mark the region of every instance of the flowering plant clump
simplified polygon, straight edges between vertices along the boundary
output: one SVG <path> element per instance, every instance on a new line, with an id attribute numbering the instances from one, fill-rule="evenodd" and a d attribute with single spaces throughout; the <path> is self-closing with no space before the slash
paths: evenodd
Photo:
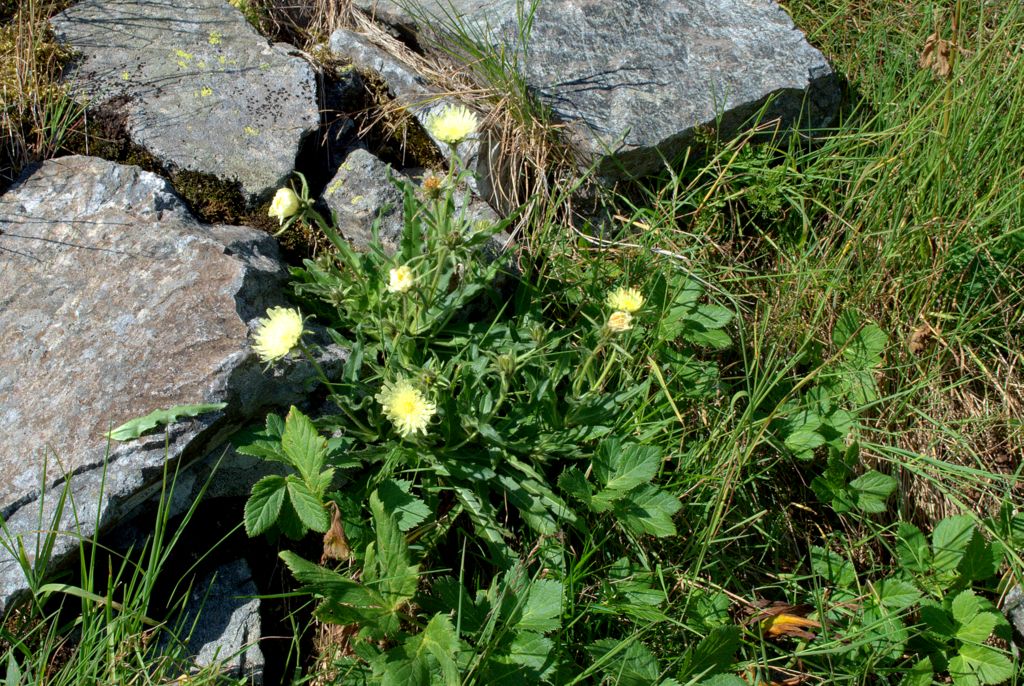
<path id="1" fill-rule="evenodd" d="M 296 214 L 300 208 L 300 200 L 296 193 L 290 188 L 281 188 L 275 194 L 268 211 L 268 216 L 278 219 L 280 224 L 284 224 L 285 220 Z"/>
<path id="2" fill-rule="evenodd" d="M 608 329 L 614 332 L 621 332 L 626 331 L 632 328 L 632 323 L 633 317 L 629 312 L 623 311 L 615 311 L 610 316 L 607 323 Z"/>
<path id="3" fill-rule="evenodd" d="M 459 143 L 475 131 L 478 125 L 478 119 L 469 109 L 463 106 L 448 106 L 442 111 L 433 113 L 428 117 L 425 125 L 429 133 L 438 140 L 453 146 Z"/>
<path id="4" fill-rule="evenodd" d="M 413 286 L 415 279 L 412 269 L 408 265 L 404 265 L 397 268 L 390 269 L 389 274 L 389 283 L 386 289 L 392 293 L 403 293 L 409 290 Z"/>
<path id="5" fill-rule="evenodd" d="M 418 432 L 425 435 L 430 420 L 436 412 L 436 405 L 426 399 L 420 390 L 413 386 L 411 382 L 406 379 L 402 379 L 393 384 L 385 384 L 381 393 L 377 394 L 376 399 L 382 405 L 386 417 L 394 424 L 396 429 L 402 437 L 407 437 L 412 434 Z"/>
<path id="6" fill-rule="evenodd" d="M 641 293 L 636 289 L 632 288 L 620 288 L 608 294 L 606 303 L 611 309 L 631 313 L 638 311 L 643 305 L 645 300 Z"/>
<path id="7" fill-rule="evenodd" d="M 267 310 L 267 316 L 258 320 L 258 324 L 254 337 L 253 349 L 263 362 L 269 363 L 284 357 L 297 346 L 304 332 L 302 315 L 299 310 L 292 308 L 274 307 Z"/>

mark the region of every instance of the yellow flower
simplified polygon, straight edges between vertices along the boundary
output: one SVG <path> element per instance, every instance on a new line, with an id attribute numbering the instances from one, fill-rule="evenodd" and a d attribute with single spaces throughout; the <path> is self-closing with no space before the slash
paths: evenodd
<path id="1" fill-rule="evenodd" d="M 376 400 L 382 405 L 386 417 L 394 424 L 396 429 L 403 438 L 418 431 L 425 435 L 430 420 L 436 412 L 436 405 L 425 398 L 423 394 L 406 379 L 402 379 L 392 385 L 386 384 L 381 392 L 376 396 Z"/>
<path id="2" fill-rule="evenodd" d="M 285 356 L 298 344 L 303 334 L 303 319 L 299 310 L 291 308 L 274 307 L 267 310 L 267 317 L 259 319 L 257 328 L 254 337 L 253 349 L 263 362 L 270 363 Z"/>
<path id="3" fill-rule="evenodd" d="M 300 207 L 300 200 L 294 191 L 289 188 L 281 188 L 276 193 L 269 208 L 268 215 L 279 219 L 280 224 L 283 224 L 285 220 L 297 213 Z"/>
<path id="4" fill-rule="evenodd" d="M 456 145 L 476 130 L 478 122 L 476 115 L 463 106 L 448 106 L 442 111 L 433 113 L 429 115 L 425 124 L 428 131 L 434 138 L 451 145 Z"/>
<path id="5" fill-rule="evenodd" d="M 607 324 L 608 329 L 614 332 L 619 332 L 626 331 L 632 328 L 632 315 L 628 312 L 619 310 L 612 313 L 609 318 Z"/>
<path id="6" fill-rule="evenodd" d="M 629 313 L 635 312 L 643 306 L 645 299 L 637 289 L 631 288 L 620 288 L 610 293 L 607 297 L 606 303 L 611 309 L 623 311 Z"/>
<path id="7" fill-rule="evenodd" d="M 389 283 L 387 290 L 393 293 L 403 293 L 409 290 L 413 286 L 415 279 L 412 269 L 404 265 L 389 271 Z"/>

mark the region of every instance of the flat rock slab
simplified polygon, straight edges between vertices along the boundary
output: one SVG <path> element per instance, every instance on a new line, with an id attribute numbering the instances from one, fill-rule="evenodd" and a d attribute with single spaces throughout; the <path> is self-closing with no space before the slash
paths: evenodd
<path id="1" fill-rule="evenodd" d="M 319 127 L 316 86 L 312 69 L 303 59 L 290 55 L 286 45 L 270 45 L 226 0 L 83 0 L 50 20 L 57 38 L 81 54 L 67 75 L 77 92 L 89 98 L 93 106 L 115 108 L 125 117 L 128 137 L 170 168 L 200 172 L 228 181 L 238 181 L 250 204 L 281 186 L 292 171 L 302 140 Z"/>
<path id="2" fill-rule="evenodd" d="M 542 0 L 537 8 L 521 65 L 526 82 L 569 128 L 571 138 L 582 152 L 601 161 L 600 173 L 609 176 L 645 175 L 659 170 L 662 157 L 673 158 L 692 142 L 697 127 L 714 124 L 722 135 L 731 135 L 771 99 L 763 120 L 778 118 L 787 126 L 802 116 L 804 125 L 819 126 L 829 123 L 839 107 L 840 91 L 833 71 L 819 51 L 812 47 L 775 0 Z M 443 27 L 455 19 L 491 45 L 520 50 L 515 0 L 413 0 L 404 3 L 387 0 L 355 0 L 355 6 L 420 35 L 422 41 L 445 40 Z"/>
<path id="3" fill-rule="evenodd" d="M 0 400 L 0 513 L 11 536 L 21 536 L 30 554 L 37 550 L 40 525 L 66 533 L 55 537 L 55 561 L 78 548 L 74 532 L 87 536 L 117 523 L 158 490 L 165 462 L 197 458 L 225 440 L 226 434 L 266 409 L 300 401 L 310 369 L 293 364 L 265 374 L 250 347 L 250 329 L 269 306 L 285 304 L 280 292 L 287 277 L 272 237 L 245 227 L 200 225 L 162 178 L 139 169 L 85 156 L 49 160 L 0 198 Z M 104 435 L 110 428 L 159 408 L 206 402 L 228 402 L 226 410 L 174 423 L 168 429 L 132 442 L 109 444 Z M 26 585 L 22 572 L 7 550 L 0 548 L 0 612 Z M 77 524 L 68 505 L 60 517 L 55 508 L 66 484 L 77 511 Z"/>

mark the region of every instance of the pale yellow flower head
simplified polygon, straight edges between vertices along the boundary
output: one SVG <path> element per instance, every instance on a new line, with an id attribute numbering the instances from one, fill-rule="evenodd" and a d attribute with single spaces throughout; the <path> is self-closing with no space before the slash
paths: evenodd
<path id="1" fill-rule="evenodd" d="M 413 285 L 415 281 L 415 277 L 411 267 L 404 265 L 389 271 L 389 283 L 387 287 L 388 291 L 394 293 L 403 293 L 409 290 Z"/>
<path id="2" fill-rule="evenodd" d="M 268 211 L 268 216 L 279 219 L 279 223 L 283 224 L 286 219 L 297 213 L 300 207 L 300 201 L 296 193 L 289 188 L 281 188 L 275 194 Z"/>
<path id="3" fill-rule="evenodd" d="M 254 338 L 253 349 L 264 363 L 270 363 L 283 357 L 297 346 L 303 334 L 303 319 L 299 310 L 291 308 L 274 307 L 267 310 L 267 317 L 259 319 Z"/>
<path id="4" fill-rule="evenodd" d="M 400 435 L 406 437 L 417 432 L 425 435 L 427 427 L 436 410 L 436 405 L 425 398 L 421 391 L 413 386 L 411 382 L 406 379 L 402 379 L 393 384 L 385 384 L 381 393 L 377 394 L 376 399 L 382 406 L 386 417 L 392 422 Z"/>
<path id="5" fill-rule="evenodd" d="M 456 145 L 476 131 L 478 124 L 478 119 L 470 110 L 463 106 L 448 106 L 444 110 L 430 114 L 425 124 L 428 131 L 434 138 L 450 145 Z"/>
<path id="6" fill-rule="evenodd" d="M 632 328 L 633 316 L 628 312 L 619 310 L 612 313 L 609 317 L 607 324 L 607 328 L 614 332 L 621 332 L 626 331 Z"/>
<path id="7" fill-rule="evenodd" d="M 632 313 L 638 311 L 643 305 L 645 300 L 641 293 L 636 288 L 620 288 L 609 293 L 606 299 L 606 304 L 612 309 Z"/>

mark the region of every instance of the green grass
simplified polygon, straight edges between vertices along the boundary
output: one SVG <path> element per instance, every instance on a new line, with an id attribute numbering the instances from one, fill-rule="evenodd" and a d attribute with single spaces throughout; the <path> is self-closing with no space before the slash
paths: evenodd
<path id="1" fill-rule="evenodd" d="M 475 263 L 449 207 L 407 199 L 410 219 L 427 230 L 423 243 L 414 225 L 398 256 L 336 252 L 297 271 L 299 303 L 362 354 L 338 383 L 338 417 L 272 419 L 252 452 L 293 466 L 292 479 L 269 482 L 247 515 L 247 529 L 302 536 L 327 529 L 326 501 L 336 502 L 352 554 L 335 571 L 285 555 L 294 577 L 319 601 L 326 626 L 315 655 L 297 668 L 321 683 L 438 683 L 679 684 L 806 683 L 880 684 L 1021 683 L 1020 669 L 1005 650 L 1010 635 L 991 607 L 1021 575 L 1024 534 L 1021 491 L 1024 198 L 1024 6 L 1016 2 L 971 3 L 793 0 L 786 7 L 847 80 L 846 104 L 832 131 L 711 142 L 708 155 L 600 199 L 610 210 L 608 224 L 567 228 L 569 189 L 544 163 L 549 128 L 518 80 L 504 73 L 516 60 L 475 48 L 464 27 L 456 53 L 473 52 L 480 105 L 494 105 L 511 141 L 525 141 L 547 188 L 545 201 L 521 216 L 524 280 L 512 293 L 491 289 L 492 270 Z M 69 627 L 36 607 L 29 641 L 7 649 L 38 671 L 55 653 L 92 675 L 119 674 L 102 646 L 142 636 L 146 592 L 126 567 L 113 586 L 139 592 L 134 625 L 84 602 L 79 620 L 88 639 L 68 649 Z M 424 436 L 400 440 L 372 397 L 396 377 L 412 378 L 433 394 L 439 417 Z M 615 338 L 605 328 L 604 294 L 628 284 L 648 297 L 632 331 Z M 790 613 L 817 621 L 813 636 L 772 637 L 761 608 L 771 601 L 799 606 Z M 425 271 L 427 286 L 398 310 L 384 288 L 389 269 L 405 262 Z M 950 78 L 918 65 L 932 33 L 957 45 Z M 651 518 L 637 525 L 640 491 L 665 493 L 672 530 Z M 331 492 L 321 476 L 331 469 L 346 470 L 345 492 Z M 91 579 L 86 565 L 80 588 L 102 594 L 106 579 Z M 608 469 L 638 490 L 616 493 Z"/>

